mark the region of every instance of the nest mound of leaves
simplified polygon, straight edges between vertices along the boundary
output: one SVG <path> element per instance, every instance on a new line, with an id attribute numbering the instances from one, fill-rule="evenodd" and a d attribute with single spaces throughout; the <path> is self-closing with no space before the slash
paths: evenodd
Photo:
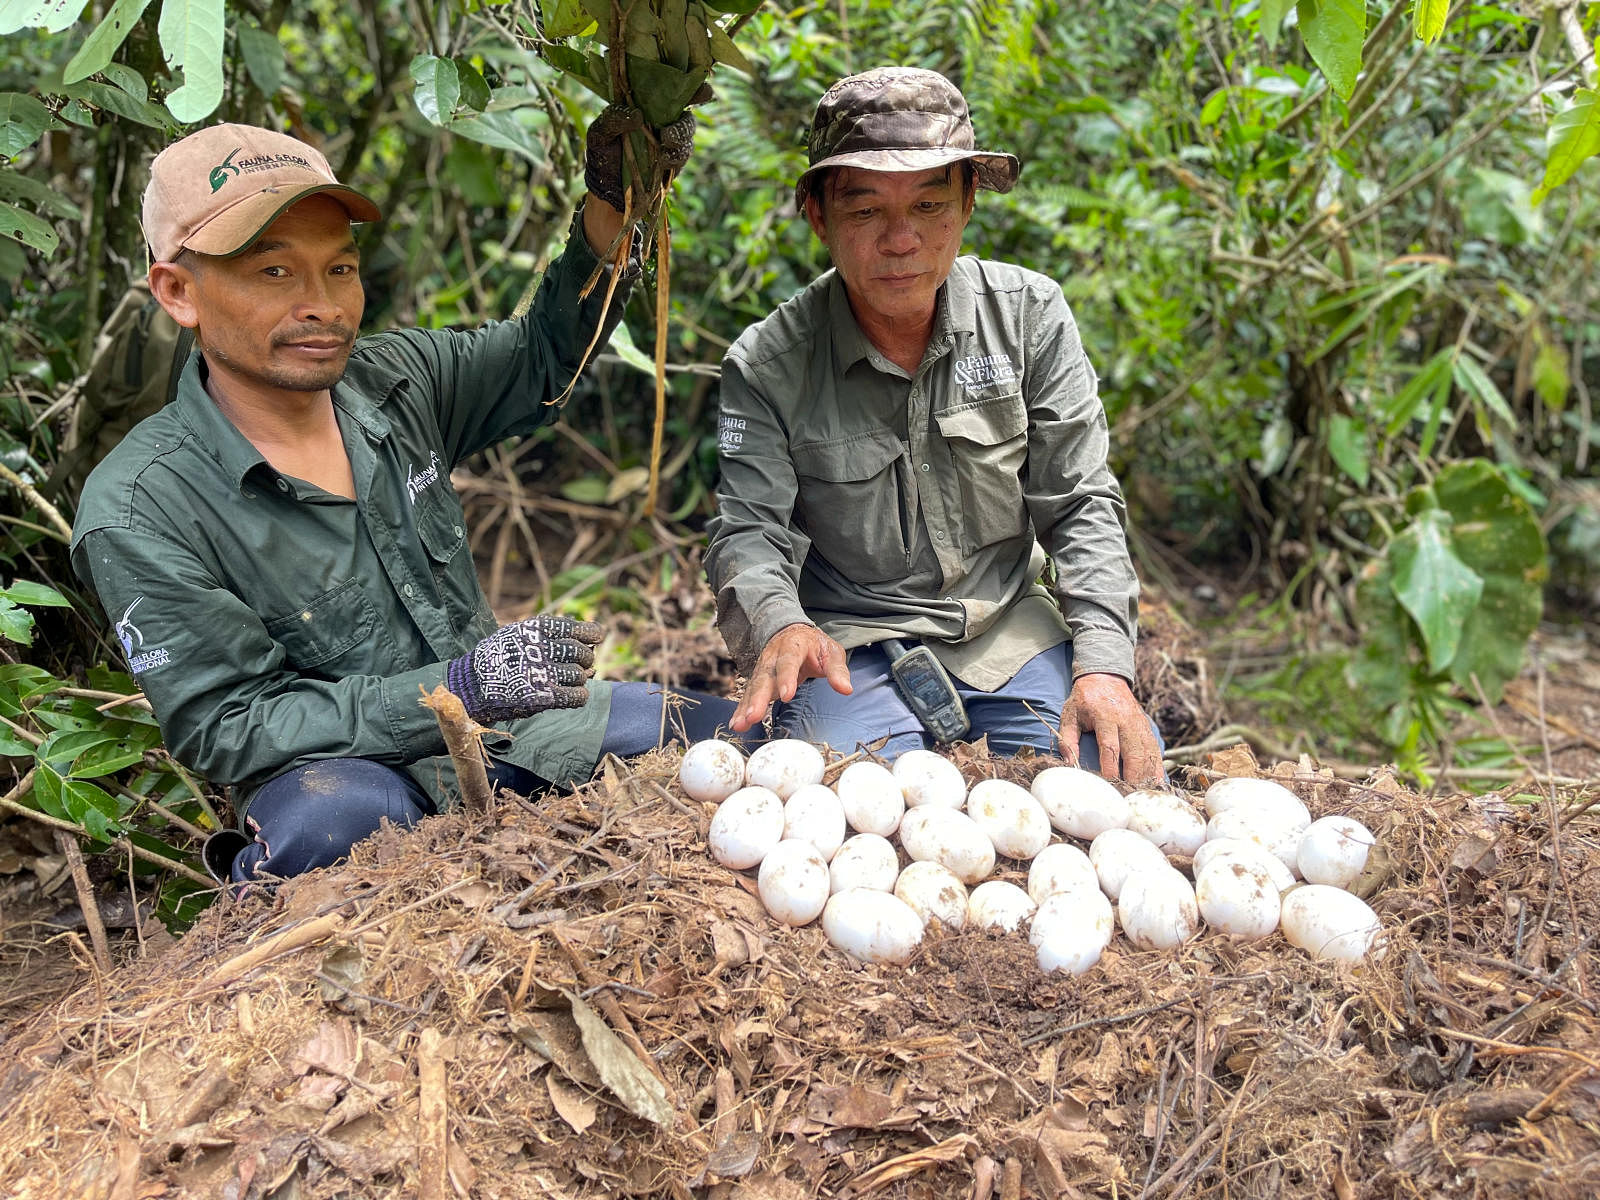
<path id="1" fill-rule="evenodd" d="M 350 863 L 214 909 L 161 957 L 127 965 L 4 1035 L 0 1082 L 0 1195 L 38 1198 L 585 1197 L 1034 1197 L 1095 1196 L 1578 1197 L 1600 1190 L 1600 1052 L 1593 948 L 1600 922 L 1597 828 L 1566 796 L 1523 807 L 1499 799 L 1412 795 L 1382 771 L 1362 786 L 1338 781 L 1304 762 L 1272 769 L 1316 814 L 1349 813 L 1376 830 L 1382 850 L 1360 884 L 1388 930 L 1387 953 L 1356 970 L 1313 961 L 1276 936 L 1241 944 L 1208 931 L 1176 953 L 1136 952 L 1120 937 L 1084 977 L 1042 975 L 1023 935 L 931 932 L 908 967 L 861 967 L 830 947 L 819 929 L 774 925 L 746 880 L 713 863 L 704 846 L 710 811 L 677 791 L 675 751 L 608 766 L 583 790 L 525 800 L 501 794 L 492 813 L 453 813 L 363 843 Z M 999 774 L 1025 783 L 1046 760 L 990 760 L 980 751 L 961 758 L 969 780 Z M 1241 749 L 1212 762 L 1222 774 L 1264 773 Z"/>

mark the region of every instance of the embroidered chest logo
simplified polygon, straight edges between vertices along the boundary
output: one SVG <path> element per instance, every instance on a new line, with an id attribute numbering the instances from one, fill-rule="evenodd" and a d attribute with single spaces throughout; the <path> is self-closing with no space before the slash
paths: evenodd
<path id="1" fill-rule="evenodd" d="M 725 453 L 736 453 L 742 446 L 746 424 L 745 420 L 731 417 L 721 417 L 718 424 L 719 436 L 719 451 Z"/>
<path id="2" fill-rule="evenodd" d="M 978 391 L 992 385 L 1010 382 L 1015 379 L 1016 373 L 1009 355 L 1004 353 L 986 356 L 973 356 L 956 360 L 954 366 L 954 379 L 969 393 Z"/>
<path id="3" fill-rule="evenodd" d="M 163 646 L 143 651 L 145 640 L 143 634 L 133 622 L 133 611 L 142 603 L 144 596 L 138 596 L 131 602 L 113 629 L 122 647 L 131 673 L 137 675 L 167 664 L 170 660 L 170 654 Z"/>
<path id="4" fill-rule="evenodd" d="M 408 465 L 406 485 L 413 507 L 423 490 L 435 484 L 439 476 L 440 460 L 437 453 L 430 453 L 430 464 L 419 472 L 413 464 Z"/>

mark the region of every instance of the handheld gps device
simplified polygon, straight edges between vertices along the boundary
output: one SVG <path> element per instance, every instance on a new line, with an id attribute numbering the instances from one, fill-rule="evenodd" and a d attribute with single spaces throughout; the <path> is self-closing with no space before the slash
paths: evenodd
<path id="1" fill-rule="evenodd" d="M 963 702 L 947 670 L 926 646 L 917 643 L 909 647 L 898 639 L 885 639 L 881 644 L 888 656 L 891 673 L 904 700 L 928 732 L 941 742 L 955 741 L 970 730 L 970 722 Z"/>

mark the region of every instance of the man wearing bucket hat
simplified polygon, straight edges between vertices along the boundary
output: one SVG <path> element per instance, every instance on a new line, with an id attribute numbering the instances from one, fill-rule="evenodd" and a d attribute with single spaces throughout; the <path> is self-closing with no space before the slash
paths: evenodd
<path id="1" fill-rule="evenodd" d="M 987 735 L 991 749 L 1009 754 L 1027 745 L 1137 783 L 1161 776 L 1159 737 L 1131 693 L 1138 588 L 1123 534 L 1124 502 L 1107 466 L 1108 428 L 1092 370 L 1058 283 L 1017 266 L 957 256 L 977 188 L 1007 192 L 1020 172 L 1013 155 L 977 149 L 965 98 L 935 72 L 890 66 L 841 80 L 817 106 L 795 202 L 829 250 L 834 268 L 741 336 L 724 359 L 718 437 L 722 477 L 706 562 L 724 637 L 749 680 L 733 728 L 752 727 L 776 701 L 780 731 L 845 750 L 881 741 L 887 758 L 935 740 Z M 1053 593 L 1039 583 L 1046 562 L 1053 568 Z"/>
<path id="2" fill-rule="evenodd" d="M 222 124 L 185 137 L 155 157 L 143 210 L 153 296 L 197 338 L 172 403 L 134 428 L 88 479 L 71 544 L 74 567 L 111 616 L 130 669 L 153 707 L 173 755 L 218 783 L 231 784 L 250 831 L 214 834 L 204 853 L 213 874 L 237 881 L 294 874 L 337 860 L 385 819 L 407 826 L 444 803 L 455 782 L 435 718 L 418 700 L 442 682 L 461 698 L 470 716 L 510 737 L 488 738 L 492 782 L 520 790 L 587 778 L 602 753 L 636 754 L 656 744 L 666 699 L 647 685 L 588 681 L 600 626 L 546 615 L 498 627 L 478 584 L 451 467 L 480 448 L 543 424 L 579 369 L 591 340 L 609 335 L 638 266 L 630 265 L 608 310 L 605 283 L 585 291 L 622 226 L 621 136 L 631 125 L 611 109 L 589 131 L 586 177 L 590 190 L 564 252 L 546 273 L 527 316 L 470 330 L 400 330 L 357 340 L 364 304 L 353 223 L 380 219 L 375 204 L 337 179 L 318 150 L 281 132 Z M 681 719 L 690 737 L 708 736 L 733 713 L 731 702 L 689 694 Z M 664 169 L 674 171 L 687 159 L 692 123 L 662 136 Z"/>

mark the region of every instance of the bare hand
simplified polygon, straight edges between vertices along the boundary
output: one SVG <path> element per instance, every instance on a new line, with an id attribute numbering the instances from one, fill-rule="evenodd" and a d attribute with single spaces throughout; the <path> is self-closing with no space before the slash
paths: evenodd
<path id="1" fill-rule="evenodd" d="M 763 721 L 774 700 L 791 701 L 801 681 L 825 676 L 836 692 L 847 696 L 853 692 L 845 651 L 836 641 L 811 624 L 797 623 L 785 627 L 772 637 L 763 649 L 746 687 L 745 694 L 729 726 L 736 732 L 742 732 Z"/>
<path id="2" fill-rule="evenodd" d="M 1159 781 L 1163 772 L 1156 738 L 1147 718 L 1124 678 L 1109 673 L 1091 673 L 1078 676 L 1062 712 L 1059 735 L 1062 755 L 1070 765 L 1078 766 L 1080 735 L 1092 731 L 1098 744 L 1102 776 L 1135 784 Z"/>

